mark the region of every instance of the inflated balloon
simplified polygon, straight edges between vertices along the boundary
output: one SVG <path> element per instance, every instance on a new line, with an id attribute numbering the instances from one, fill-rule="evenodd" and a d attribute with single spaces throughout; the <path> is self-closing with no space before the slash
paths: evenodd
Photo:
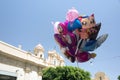
<path id="1" fill-rule="evenodd" d="M 76 55 L 77 61 L 83 63 L 81 62 L 85 62 L 91 59 L 91 58 L 95 58 L 96 56 L 96 54 L 94 53 L 83 52 L 81 53 L 80 53 Z"/>
<path id="2" fill-rule="evenodd" d="M 77 29 L 81 29 L 82 27 L 82 25 L 79 19 L 75 19 L 73 22 L 69 22 L 68 25 L 68 31 L 72 32 L 73 31 Z"/>
<path id="3" fill-rule="evenodd" d="M 52 23 L 54 27 L 54 32 L 55 34 L 59 34 L 59 32 L 57 28 L 58 28 L 58 24 L 61 22 L 58 21 L 56 22 L 52 22 Z"/>
<path id="4" fill-rule="evenodd" d="M 80 22 L 82 26 L 81 30 L 80 28 L 79 28 L 75 30 L 75 31 L 78 37 L 79 34 L 80 39 L 83 39 L 84 41 L 84 45 L 83 46 L 85 47 L 82 47 L 83 52 L 84 51 L 92 51 L 96 49 L 96 41 L 97 43 L 96 39 L 101 26 L 101 23 L 96 24 L 94 17 L 94 14 L 93 14 L 89 16 L 79 16 L 78 19 Z"/>
<path id="5" fill-rule="evenodd" d="M 89 34 L 85 36 L 87 36 L 86 39 L 92 37 L 90 36 L 94 36 L 90 34 L 92 34 L 97 35 L 98 31 L 99 33 L 100 27 L 102 25 L 96 26 L 96 22 L 95 22 L 93 14 L 90 16 L 79 16 L 78 19 L 81 23 L 82 27 L 82 29 L 76 29 L 76 33 L 80 35 L 78 36 L 82 37 L 83 34 Z M 97 31 L 96 28 L 98 27 L 99 27 Z M 96 38 L 97 37 L 93 38 L 96 39 Z"/>
<path id="6" fill-rule="evenodd" d="M 79 12 L 74 8 L 70 9 L 69 9 L 66 15 L 66 20 L 71 22 L 75 20 L 79 15 Z"/>
<path id="7" fill-rule="evenodd" d="M 54 34 L 54 37 L 56 41 L 59 45 L 61 47 L 66 49 L 65 53 L 63 54 L 68 53 L 70 54 L 68 55 L 74 56 L 75 52 L 76 43 L 77 43 L 76 37 L 75 34 L 74 34 L 70 32 L 68 32 L 67 27 L 64 23 L 59 23 L 58 26 L 58 28 L 57 28 L 60 34 Z"/>
<path id="8" fill-rule="evenodd" d="M 95 21 L 94 14 L 93 14 L 89 16 L 79 16 L 79 14 L 77 10 L 76 9 L 72 9 L 67 12 L 67 13 L 65 22 L 58 22 L 54 23 L 54 32 L 55 32 L 54 36 L 55 40 L 58 44 L 60 47 L 62 53 L 72 62 L 78 61 L 79 62 L 84 62 L 88 61 L 92 58 L 95 58 L 96 56 L 96 54 L 94 53 L 90 53 L 90 51 L 93 51 L 99 47 L 100 47 L 103 42 L 107 39 L 108 35 L 109 34 L 104 34 L 98 37 L 98 33 L 99 33 L 101 27 L 101 23 L 96 23 Z"/>

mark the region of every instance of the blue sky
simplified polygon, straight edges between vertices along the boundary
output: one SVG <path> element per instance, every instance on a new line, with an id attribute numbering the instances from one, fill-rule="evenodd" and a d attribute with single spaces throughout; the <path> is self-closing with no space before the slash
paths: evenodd
<path id="1" fill-rule="evenodd" d="M 64 21 L 66 13 L 70 8 L 74 7 L 78 10 L 80 14 L 84 14 L 89 15 L 93 13 L 95 14 L 95 16 L 96 22 L 100 22 L 102 23 L 102 27 L 100 31 L 99 36 L 105 33 L 107 33 L 110 35 L 103 45 L 93 52 L 97 53 L 97 56 L 92 65 L 88 62 L 84 63 L 79 63 L 79 67 L 85 70 L 90 72 L 93 76 L 97 71 L 105 72 L 105 73 L 110 79 L 111 80 L 117 80 L 118 75 L 120 75 L 120 50 L 119 52 L 120 46 L 120 36 L 119 38 L 120 32 L 120 0 L 0 0 L 0 40 L 10 44 L 17 47 L 18 45 L 22 45 L 22 48 L 27 51 L 30 50 L 32 51 L 34 47 L 38 44 L 42 44 L 45 50 L 46 55 L 48 50 L 52 50 L 55 48 L 61 55 L 59 48 L 59 47 L 56 43 L 53 36 L 54 34 L 53 27 L 51 23 L 51 21 Z M 65 62 L 69 65 L 73 66 L 77 66 L 77 64 L 76 63 L 72 63 L 65 59 Z"/>

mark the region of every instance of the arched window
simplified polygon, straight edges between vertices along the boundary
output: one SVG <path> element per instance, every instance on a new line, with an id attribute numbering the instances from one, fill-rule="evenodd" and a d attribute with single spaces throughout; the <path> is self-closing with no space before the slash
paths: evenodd
<path id="1" fill-rule="evenodd" d="M 102 77 L 100 75 L 99 80 L 102 80 Z"/>

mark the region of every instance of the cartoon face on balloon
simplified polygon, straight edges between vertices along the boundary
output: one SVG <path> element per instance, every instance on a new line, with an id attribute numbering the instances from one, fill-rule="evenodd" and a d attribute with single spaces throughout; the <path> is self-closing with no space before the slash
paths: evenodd
<path id="1" fill-rule="evenodd" d="M 96 23 L 94 18 L 94 14 L 93 14 L 89 16 L 81 16 L 77 18 L 80 20 L 80 21 L 82 25 L 82 29 L 87 29 L 95 26 Z"/>
<path id="2" fill-rule="evenodd" d="M 57 34 L 63 34 L 63 35 L 67 34 L 67 25 L 66 27 L 67 23 L 68 22 L 63 23 L 58 21 L 56 22 L 52 22 L 52 23 L 54 27 L 54 33 Z"/>
<path id="3" fill-rule="evenodd" d="M 95 21 L 94 14 L 93 14 L 89 16 L 81 16 L 77 18 L 80 20 L 82 27 L 82 29 L 76 29 L 76 33 L 79 34 L 82 39 L 92 38 L 90 37 L 92 36 L 93 38 L 93 34 L 95 39 L 100 29 L 100 25 L 97 25 Z M 96 36 L 95 37 L 95 35 L 96 35 Z"/>
<path id="4" fill-rule="evenodd" d="M 95 18 L 93 13 L 90 17 L 89 15 L 90 27 L 95 27 L 96 23 Z"/>

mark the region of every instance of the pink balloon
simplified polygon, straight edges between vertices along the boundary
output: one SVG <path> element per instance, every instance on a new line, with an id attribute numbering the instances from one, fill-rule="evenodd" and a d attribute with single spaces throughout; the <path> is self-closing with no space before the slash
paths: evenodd
<path id="1" fill-rule="evenodd" d="M 69 9 L 66 15 L 66 20 L 70 21 L 74 21 L 79 15 L 79 12 L 74 8 L 70 9 Z"/>

